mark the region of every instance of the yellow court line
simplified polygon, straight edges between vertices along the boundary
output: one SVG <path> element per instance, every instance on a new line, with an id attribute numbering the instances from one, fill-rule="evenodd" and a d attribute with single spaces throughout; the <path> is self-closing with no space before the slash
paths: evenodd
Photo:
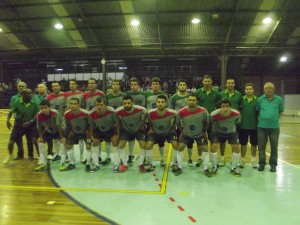
<path id="1" fill-rule="evenodd" d="M 168 172 L 171 159 L 172 151 L 172 146 L 171 143 L 168 151 L 168 153 L 165 169 L 163 175 L 162 181 L 161 184 L 161 188 L 160 192 L 161 194 L 165 194 L 167 184 Z"/>
<path id="2" fill-rule="evenodd" d="M 46 191 L 72 191 L 91 192 L 97 192 L 116 193 L 123 193 L 142 194 L 161 194 L 161 192 L 159 191 L 152 191 L 134 190 L 122 190 L 106 189 L 102 189 L 82 188 L 75 188 L 71 187 L 67 188 L 68 187 L 46 187 L 34 186 L 30 186 L 10 185 L 0 185 L 0 189 L 7 189 L 26 190 Z"/>

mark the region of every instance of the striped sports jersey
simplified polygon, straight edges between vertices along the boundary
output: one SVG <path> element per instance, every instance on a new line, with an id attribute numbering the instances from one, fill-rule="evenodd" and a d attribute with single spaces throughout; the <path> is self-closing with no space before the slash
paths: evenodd
<path id="1" fill-rule="evenodd" d="M 58 129 L 57 126 L 60 126 L 61 122 L 61 120 L 58 111 L 54 109 L 51 109 L 50 114 L 51 115 L 46 115 L 44 114 L 40 111 L 37 116 L 37 125 L 47 132 L 51 134 L 55 134 L 58 133 Z"/>
<path id="2" fill-rule="evenodd" d="M 66 106 L 68 109 L 69 107 L 69 102 L 71 98 L 75 98 L 79 99 L 79 106 L 81 107 L 83 103 L 83 92 L 79 91 L 77 91 L 74 93 L 73 93 L 69 91 L 67 92 L 65 92 Z"/>
<path id="3" fill-rule="evenodd" d="M 169 99 L 166 93 L 162 91 L 161 91 L 154 93 L 152 91 L 148 91 L 145 93 L 146 103 L 146 107 L 149 111 L 149 109 L 153 109 L 157 107 L 156 104 L 157 96 L 160 95 L 165 95 L 167 98 L 167 104 L 169 107 Z"/>
<path id="4" fill-rule="evenodd" d="M 66 133 L 72 132 L 75 134 L 84 134 L 89 128 L 89 112 L 86 110 L 80 108 L 78 113 L 74 114 L 71 110 L 67 110 L 64 115 L 64 116 L 66 123 Z"/>
<path id="5" fill-rule="evenodd" d="M 184 96 L 181 96 L 176 93 L 176 94 L 173 95 L 170 99 L 170 107 L 175 110 L 178 111 L 182 108 L 186 107 L 187 106 L 187 102 L 188 94 Z"/>
<path id="6" fill-rule="evenodd" d="M 126 112 L 123 106 L 120 107 L 116 110 L 122 125 L 123 129 L 131 133 L 135 133 L 139 131 L 147 116 L 147 111 L 144 107 L 136 105 L 133 105 L 133 111 L 131 112 Z"/>
<path id="7" fill-rule="evenodd" d="M 148 112 L 148 117 L 149 123 L 150 123 L 154 133 L 159 134 L 167 134 L 171 133 L 172 130 L 176 124 L 177 115 L 177 111 L 174 111 L 176 110 L 166 108 L 166 113 L 162 116 L 158 114 L 157 109 L 150 109 Z"/>
<path id="8" fill-rule="evenodd" d="M 117 113 L 116 112 L 112 107 L 106 106 L 104 114 L 99 114 L 96 110 L 96 108 L 93 109 L 90 113 L 90 125 L 94 128 L 98 128 L 101 132 L 105 132 L 110 130 L 114 128 L 118 122 L 119 122 Z"/>
<path id="9" fill-rule="evenodd" d="M 231 109 L 231 112 L 229 116 L 227 117 L 223 117 L 220 113 L 220 109 L 217 109 L 211 113 L 212 125 L 212 131 L 215 132 L 225 134 L 234 133 L 236 132 L 236 128 L 235 124 L 239 118 L 240 117 L 240 113 L 236 110 L 235 109 Z"/>
<path id="10" fill-rule="evenodd" d="M 60 116 L 62 117 L 64 115 L 64 111 L 66 107 L 66 101 L 65 97 L 64 92 L 61 92 L 57 95 L 53 93 L 52 93 L 47 96 L 47 99 L 50 103 L 50 107 L 53 109 L 57 110 Z"/>
<path id="11" fill-rule="evenodd" d="M 83 104 L 86 110 L 90 111 L 95 107 L 96 103 L 96 101 L 97 97 L 102 96 L 104 96 L 104 93 L 102 91 L 96 90 L 96 92 L 95 93 L 91 93 L 90 91 L 85 92 L 83 95 Z"/>
<path id="12" fill-rule="evenodd" d="M 202 107 L 198 106 L 197 106 L 195 110 L 196 111 L 190 111 L 188 107 L 181 108 L 178 112 L 178 125 L 183 127 L 184 136 L 185 135 L 191 138 L 197 138 L 201 137 L 205 127 L 206 126 L 204 125 L 209 123 L 209 115 L 206 109 Z"/>
<path id="13" fill-rule="evenodd" d="M 127 94 L 125 95 L 127 95 L 131 96 L 133 100 L 133 104 L 135 105 L 139 105 L 144 107 L 146 106 L 146 102 L 145 95 L 143 92 L 139 91 L 133 92 L 134 91 L 129 91 L 125 93 Z"/>
<path id="14" fill-rule="evenodd" d="M 123 102 L 123 98 L 125 95 L 125 94 L 121 92 L 117 95 L 116 96 L 111 93 L 105 95 L 106 103 L 106 105 L 111 107 L 115 109 L 116 109 L 121 106 L 122 106 Z"/>

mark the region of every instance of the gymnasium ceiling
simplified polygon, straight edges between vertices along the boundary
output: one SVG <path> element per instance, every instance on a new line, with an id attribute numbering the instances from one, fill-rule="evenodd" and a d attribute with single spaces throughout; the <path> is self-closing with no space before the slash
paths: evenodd
<path id="1" fill-rule="evenodd" d="M 240 64 L 249 62 L 249 58 L 276 57 L 285 54 L 296 61 L 300 62 L 300 5 L 299 0 L 118 0 L 0 0 L 0 9 L 0 63 L 14 63 L 32 61 L 48 63 L 54 61 L 72 61 L 76 60 L 99 61 L 103 56 L 107 59 L 134 60 L 165 58 L 185 59 L 216 56 L 235 56 L 240 57 Z M 139 19 L 140 25 L 135 27 L 130 24 L 133 19 Z M 192 25 L 191 20 L 196 17 L 200 19 L 200 23 Z M 63 25 L 63 29 L 58 30 L 53 27 L 58 22 Z M 263 23 L 263 19 L 270 16 L 271 22 L 267 24 Z"/>

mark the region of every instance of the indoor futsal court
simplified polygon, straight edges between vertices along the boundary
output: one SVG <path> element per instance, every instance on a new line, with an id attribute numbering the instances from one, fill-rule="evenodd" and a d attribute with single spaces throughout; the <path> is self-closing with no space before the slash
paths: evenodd
<path id="1" fill-rule="evenodd" d="M 204 225 L 300 225 L 299 205 L 300 191 L 300 0 L 22 0 L 0 0 L 0 225 Z M 72 131 L 68 132 L 66 148 L 58 150 L 59 142 L 55 140 L 52 152 L 40 142 L 40 159 L 34 146 L 34 157 L 28 157 L 27 141 L 23 134 L 24 156 L 18 153 L 16 143 L 12 155 L 7 154 L 13 140 L 18 141 L 25 131 L 29 137 L 34 131 L 37 120 L 46 139 L 57 138 L 57 130 L 67 124 Z M 214 123 L 214 140 L 229 137 L 234 149 L 227 143 L 225 154 L 226 165 L 218 168 L 216 176 L 213 176 L 218 163 L 222 166 L 223 160 L 218 147 L 217 153 L 198 155 L 196 143 L 193 147 L 192 156 L 193 166 L 188 163 L 190 150 L 185 149 L 182 156 L 181 147 L 193 138 L 204 145 L 203 128 L 211 118 Z M 263 169 L 263 163 L 256 169 L 252 168 L 251 144 L 244 137 L 251 133 L 253 146 L 257 135 L 260 144 L 265 141 L 263 134 L 271 131 L 274 138 L 278 133 L 278 116 L 283 110 L 283 116 L 279 119 L 280 130 L 278 150 L 278 167 L 274 159 L 270 170 L 270 141 L 267 142 L 267 165 Z M 123 145 L 132 133 L 147 141 L 147 145 L 142 149 L 141 163 L 144 155 L 155 161 L 155 171 L 138 166 L 140 149 L 136 140 L 133 163 L 114 167 L 114 150 L 124 159 L 124 151 L 129 154 L 129 144 Z M 88 132 L 90 127 L 97 128 L 92 131 L 92 137 L 87 136 L 87 141 L 93 145 L 86 155 L 87 161 L 94 159 L 90 166 L 81 164 L 79 145 L 74 145 L 74 152 L 70 143 Z M 156 144 L 151 152 L 152 141 L 167 133 L 176 148 L 176 140 L 180 139 L 180 149 L 172 156 L 172 146 L 166 142 L 163 155 Z M 105 142 L 101 144 L 101 157 L 103 161 L 111 153 L 111 162 L 97 170 L 98 152 L 97 144 L 103 139 L 119 146 L 106 149 Z M 243 163 L 243 155 L 238 153 L 241 144 L 247 144 L 246 164 L 244 168 L 235 168 L 238 162 Z M 17 122 L 13 133 L 6 127 L 9 109 L 15 112 L 9 122 Z M 153 128 L 153 135 L 144 135 L 141 121 L 147 118 L 147 128 Z M 243 134 L 237 137 L 235 127 L 240 121 Z M 121 120 L 122 131 L 119 135 L 113 135 Z M 62 157 L 57 161 L 46 160 L 53 157 L 55 152 Z M 209 168 L 204 171 L 203 161 L 207 162 L 210 157 Z M 174 127 L 181 132 L 178 137 L 172 132 Z M 195 166 L 201 156 L 203 160 L 200 167 Z M 72 163 L 65 165 L 66 154 Z M 162 154 L 166 164 L 160 166 Z M 177 159 L 178 167 L 170 168 Z M 58 124 L 63 114 L 66 120 Z M 73 152 L 75 155 L 75 170 L 73 164 Z M 41 113 L 36 119 L 36 114 L 40 109 Z M 256 152 L 256 163 L 260 159 Z"/>
<path id="2" fill-rule="evenodd" d="M 26 158 L 19 161 L 13 161 L 7 166 L 1 165 L 0 191 L 1 195 L 1 224 L 40 224 L 42 220 L 44 224 L 123 224 L 127 225 L 144 224 L 238 224 L 242 223 L 251 225 L 258 224 L 298 224 L 300 220 L 295 210 L 298 204 L 299 195 L 300 161 L 298 147 L 300 143 L 299 135 L 300 131 L 299 118 L 283 117 L 281 121 L 281 131 L 279 143 L 279 164 L 277 168 L 277 173 L 270 173 L 268 165 L 263 173 L 251 168 L 249 151 L 246 158 L 249 162 L 244 169 L 240 169 L 242 177 L 234 177 L 229 172 L 229 165 L 219 168 L 217 176 L 209 178 L 203 175 L 202 167 L 190 167 L 184 162 L 183 174 L 177 177 L 169 170 L 170 154 L 170 147 L 166 145 L 165 157 L 167 164 L 165 168 L 159 166 L 158 161 L 155 171 L 150 173 L 139 173 L 136 160 L 125 173 L 113 173 L 113 164 L 101 166 L 100 170 L 94 173 L 86 173 L 82 164 L 76 161 L 76 170 L 62 172 L 58 170 L 59 162 L 52 162 L 49 171 L 33 172 L 37 161 L 30 161 Z M 6 148 L 9 132 L 5 127 L 5 113 L 1 118 L 1 160 L 6 156 Z M 226 160 L 229 164 L 231 150 L 226 148 Z M 75 154 L 79 159 L 79 150 L 76 146 Z M 158 159 L 158 151 L 155 147 L 156 158 Z M 194 161 L 196 161 L 196 155 L 194 150 Z M 105 158 L 104 151 L 101 156 Z"/>

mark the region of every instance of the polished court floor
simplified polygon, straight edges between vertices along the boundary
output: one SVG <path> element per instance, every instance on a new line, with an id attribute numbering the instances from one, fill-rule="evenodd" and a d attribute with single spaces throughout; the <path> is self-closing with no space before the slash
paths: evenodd
<path id="1" fill-rule="evenodd" d="M 217 225 L 252 224 L 287 224 L 292 225 L 300 224 L 300 216 L 297 214 L 300 196 L 300 153 L 299 149 L 300 139 L 300 129 L 299 118 L 283 118 L 281 124 L 281 132 L 279 144 L 279 164 L 277 168 L 277 173 L 271 173 L 267 165 L 265 172 L 258 172 L 248 163 L 244 169 L 240 169 L 242 173 L 242 177 L 234 177 L 229 173 L 230 149 L 226 150 L 227 166 L 219 169 L 217 176 L 209 178 L 205 177 L 201 167 L 189 167 L 185 162 L 183 174 L 177 177 L 170 171 L 168 164 L 170 160 L 171 152 L 168 144 L 166 147 L 165 158 L 167 162 L 167 167 L 160 167 L 158 161 L 155 172 L 143 174 L 138 171 L 136 160 L 130 167 L 128 171 L 121 173 L 112 173 L 113 164 L 102 166 L 100 170 L 95 173 L 85 173 L 84 166 L 77 162 L 75 170 L 64 172 L 58 171 L 59 163 L 54 161 L 47 172 L 36 173 L 32 171 L 35 162 L 22 161 L 23 166 L 29 165 L 24 172 L 23 178 L 19 178 L 19 182 L 14 181 L 13 174 L 14 166 L 20 170 L 20 162 L 15 161 L 7 167 L 1 166 L 6 176 L 12 176 L 0 179 L 0 192 L 15 190 L 24 192 L 28 195 L 36 192 L 39 187 L 41 191 L 33 197 L 38 201 L 39 196 L 48 193 L 48 202 L 53 208 L 60 207 L 60 199 L 74 203 L 74 209 L 81 208 L 87 211 L 83 215 L 89 214 L 96 219 L 87 218 L 86 222 L 74 222 L 76 224 L 122 224 L 126 225 L 145 224 L 170 224 L 174 225 L 191 224 Z M 13 223 L 14 212 L 6 212 L 2 202 L 2 211 L 0 224 L 37 224 L 38 220 L 31 219 L 32 223 Z M 72 220 L 63 220 L 64 215 L 57 216 L 58 212 L 54 210 L 53 212 L 61 224 L 75 224 Z M 43 180 L 27 180 L 26 177 L 31 175 L 42 176 Z M 8 141 L 1 138 L 1 156 L 4 156 L 3 151 Z M 62 196 L 58 198 L 50 198 L 57 191 Z M 6 128 L 1 129 L 1 137 L 8 132 Z M 52 224 L 47 216 L 43 221 L 47 224 Z M 192 155 L 196 162 L 196 150 Z M 47 178 L 50 182 L 43 186 L 43 184 Z M 249 151 L 246 160 L 250 162 Z M 36 212 L 39 219 L 41 212 Z M 101 158 L 105 158 L 104 151 Z M 78 148 L 76 154 L 78 159 Z M 156 149 L 156 160 L 158 158 Z M 67 213 L 66 216 L 73 217 Z"/>

